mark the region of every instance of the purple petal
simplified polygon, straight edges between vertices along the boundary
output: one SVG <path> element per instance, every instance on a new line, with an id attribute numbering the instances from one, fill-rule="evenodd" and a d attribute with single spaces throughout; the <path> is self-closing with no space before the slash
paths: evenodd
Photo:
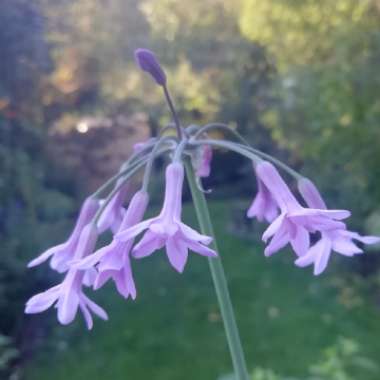
<path id="1" fill-rule="evenodd" d="M 62 292 L 57 304 L 58 312 L 58 319 L 61 324 L 66 325 L 70 323 L 74 320 L 77 310 L 79 306 L 79 297 L 76 291 L 71 288 L 67 290 Z"/>
<path id="2" fill-rule="evenodd" d="M 144 221 L 117 233 L 115 236 L 115 240 L 125 241 L 129 240 L 135 237 L 139 234 L 146 229 L 147 229 L 154 219 L 149 219 L 145 221 Z"/>
<path id="3" fill-rule="evenodd" d="M 104 320 L 108 320 L 108 316 L 104 309 L 91 300 L 84 294 L 82 292 L 82 298 L 85 302 L 88 307 L 93 313 L 99 317 Z"/>
<path id="4" fill-rule="evenodd" d="M 305 228 L 301 227 L 297 227 L 296 232 L 296 234 L 295 238 L 290 240 L 291 246 L 292 244 L 293 249 L 298 256 L 302 256 L 303 255 L 308 251 L 310 243 L 310 236 L 308 232 Z"/>
<path id="5" fill-rule="evenodd" d="M 343 236 L 337 236 L 339 237 L 335 237 L 332 243 L 332 249 L 336 252 L 346 256 L 353 256 L 353 255 L 362 253 L 363 251 L 359 248 L 352 242 L 350 238 L 347 238 Z"/>
<path id="6" fill-rule="evenodd" d="M 81 310 L 87 326 L 87 329 L 90 330 L 93 328 L 93 320 L 91 314 L 88 309 L 84 301 L 82 300 L 80 300 L 79 306 Z"/>
<path id="7" fill-rule="evenodd" d="M 185 237 L 186 239 L 200 242 L 204 244 L 208 244 L 213 240 L 212 237 L 204 235 L 199 233 L 195 230 L 187 225 L 183 223 L 180 223 L 179 226 L 182 233 Z"/>
<path id="8" fill-rule="evenodd" d="M 161 237 L 150 231 L 147 231 L 143 237 L 137 245 L 133 248 L 132 253 L 133 257 L 138 258 L 140 258 L 148 256 L 165 245 L 165 241 L 166 240 Z"/>
<path id="9" fill-rule="evenodd" d="M 26 304 L 25 313 L 29 314 L 38 313 L 46 310 L 54 304 L 57 300 L 59 296 L 60 284 L 51 288 L 44 292 L 38 294 L 29 299 Z"/>
<path id="10" fill-rule="evenodd" d="M 324 239 L 322 238 L 315 246 L 319 245 L 320 246 L 315 248 L 319 251 L 316 255 L 316 259 L 314 267 L 314 274 L 315 276 L 319 275 L 326 269 L 331 253 L 331 241 L 328 239 Z"/>
<path id="11" fill-rule="evenodd" d="M 70 243 L 64 243 L 59 245 L 58 245 L 51 248 L 47 250 L 28 263 L 28 267 L 30 268 L 39 265 L 50 258 L 52 256 L 58 254 L 62 252 L 66 252 L 70 247 Z"/>
<path id="12" fill-rule="evenodd" d="M 188 250 L 184 242 L 178 238 L 172 237 L 167 240 L 166 245 L 166 251 L 168 259 L 171 264 L 178 272 L 182 273 L 186 264 L 188 256 Z"/>
<path id="13" fill-rule="evenodd" d="M 279 229 L 276 233 L 271 240 L 269 245 L 266 248 L 264 252 L 265 256 L 268 257 L 270 256 L 279 250 L 286 246 L 289 241 L 290 238 L 287 229 L 283 227 L 283 228 Z"/>
<path id="14" fill-rule="evenodd" d="M 204 256 L 211 257 L 217 257 L 218 255 L 216 251 L 198 242 L 197 242 L 186 240 L 186 244 L 188 248 L 195 252 Z"/>
<path id="15" fill-rule="evenodd" d="M 286 214 L 282 213 L 274 220 L 264 232 L 262 238 L 263 241 L 265 242 L 277 232 L 281 227 L 284 221 Z"/>

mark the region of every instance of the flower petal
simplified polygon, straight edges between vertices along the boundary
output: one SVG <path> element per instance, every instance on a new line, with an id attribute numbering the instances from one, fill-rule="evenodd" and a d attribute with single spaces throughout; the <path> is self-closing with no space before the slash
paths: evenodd
<path id="1" fill-rule="evenodd" d="M 145 221 L 144 221 L 117 233 L 114 238 L 121 241 L 126 241 L 131 239 L 135 237 L 143 231 L 148 228 L 151 223 L 152 223 L 154 219 L 149 219 Z"/>
<path id="2" fill-rule="evenodd" d="M 167 240 L 166 245 L 166 251 L 168 259 L 171 264 L 178 272 L 182 273 L 186 264 L 188 256 L 188 251 L 187 247 L 183 241 L 177 237 L 172 237 Z"/>
<path id="3" fill-rule="evenodd" d="M 290 240 L 291 246 L 292 244 L 293 249 L 298 256 L 301 256 L 305 254 L 309 248 L 310 244 L 310 237 L 309 233 L 305 228 L 297 226 L 296 230 L 296 234 L 295 238 Z"/>
<path id="4" fill-rule="evenodd" d="M 136 258 L 140 258 L 148 256 L 165 245 L 165 239 L 158 235 L 148 230 L 138 244 L 133 248 L 132 252 L 132 256 Z"/>
<path id="5" fill-rule="evenodd" d="M 209 244 L 213 239 L 209 236 L 201 234 L 189 226 L 183 223 L 179 223 L 179 226 L 181 231 L 185 237 L 185 239 L 198 241 L 205 244 Z"/>
<path id="6" fill-rule="evenodd" d="M 265 242 L 278 231 L 281 227 L 284 221 L 284 219 L 286 215 L 285 213 L 281 213 L 269 226 L 264 232 L 262 238 L 263 241 Z"/>

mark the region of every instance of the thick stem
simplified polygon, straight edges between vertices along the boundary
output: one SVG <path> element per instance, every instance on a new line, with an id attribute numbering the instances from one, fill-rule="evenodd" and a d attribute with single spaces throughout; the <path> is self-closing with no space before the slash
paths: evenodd
<path id="1" fill-rule="evenodd" d="M 229 293 L 222 263 L 220 256 L 217 258 L 210 258 L 208 259 L 213 281 L 217 296 L 223 320 L 233 364 L 236 380 L 249 380 L 248 372 L 236 322 L 234 313 Z M 210 216 L 204 194 L 198 188 L 196 184 L 195 175 L 191 163 L 186 162 L 186 172 L 196 212 L 202 233 L 207 235 L 213 237 L 212 248 L 218 251 Z"/>

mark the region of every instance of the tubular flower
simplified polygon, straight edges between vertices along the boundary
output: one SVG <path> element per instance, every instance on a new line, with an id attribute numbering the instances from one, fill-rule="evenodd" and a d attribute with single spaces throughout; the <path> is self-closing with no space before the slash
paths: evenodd
<path id="1" fill-rule="evenodd" d="M 256 175 L 258 192 L 247 212 L 247 217 L 252 218 L 256 217 L 259 222 L 261 222 L 265 220 L 270 223 L 279 215 L 278 206 L 275 200 L 266 186 L 259 177 L 260 176 Z M 255 164 L 254 167 L 255 170 Z"/>
<path id="2" fill-rule="evenodd" d="M 126 298 L 130 295 L 134 300 L 136 297 L 136 289 L 132 273 L 130 258 L 130 252 L 134 239 L 123 241 L 113 239 L 110 244 L 100 249 L 96 252 L 86 257 L 74 265 L 79 269 L 89 269 L 97 265 L 98 275 L 94 284 L 95 289 L 99 288 L 109 279 L 113 279 L 117 289 L 122 296 Z M 133 197 L 125 214 L 119 230 L 123 230 L 133 226 L 141 221 L 145 212 L 148 202 L 148 194 L 144 191 L 140 189 Z"/>
<path id="3" fill-rule="evenodd" d="M 348 217 L 350 213 L 344 210 L 332 210 L 310 209 L 303 208 L 298 202 L 289 189 L 273 165 L 268 162 L 264 161 L 257 164 L 256 171 L 259 178 L 269 190 L 277 203 L 281 211 L 280 215 L 272 222 L 263 235 L 263 241 L 267 242 L 271 237 L 271 241 L 265 250 L 265 255 L 269 256 L 276 252 L 290 243 L 297 256 L 301 256 L 305 254 L 309 248 L 310 244 L 310 232 L 340 228 L 345 225 L 340 220 Z"/>
<path id="4" fill-rule="evenodd" d="M 364 252 L 352 240 L 356 240 L 365 244 L 374 244 L 380 242 L 380 238 L 373 236 L 362 236 L 355 232 L 348 231 L 344 224 L 341 228 L 337 228 L 320 232 L 321 237 L 314 245 L 310 247 L 306 254 L 298 258 L 294 263 L 300 267 L 305 267 L 312 264 L 314 265 L 314 275 L 320 275 L 326 268 L 332 252 L 333 251 L 342 255 L 351 257 L 356 254 L 360 254 Z M 309 179 L 303 178 L 298 181 L 298 189 L 308 206 L 321 209 L 328 209 L 321 195 L 315 185 Z"/>
<path id="5" fill-rule="evenodd" d="M 213 257 L 217 256 L 216 252 L 206 246 L 211 242 L 212 238 L 208 236 L 202 235 L 188 226 L 181 222 L 182 198 L 182 191 L 184 176 L 184 169 L 182 163 L 176 162 L 169 165 L 166 170 L 166 183 L 164 204 L 160 214 L 157 217 L 146 220 L 130 228 L 121 231 L 116 235 L 116 239 L 123 241 L 127 241 L 133 238 L 142 232 L 147 230 L 138 244 L 133 248 L 132 253 L 134 257 L 139 258 L 151 255 L 155 251 L 165 246 L 168 259 L 171 264 L 178 272 L 182 272 L 186 263 L 189 249 L 199 254 L 206 256 Z"/>
<path id="6" fill-rule="evenodd" d="M 122 183 L 124 179 L 120 178 L 117 182 L 115 186 L 116 190 L 118 187 L 119 189 L 113 197 L 105 208 L 100 217 L 97 225 L 100 233 L 110 229 L 115 233 L 119 228 L 124 216 L 125 210 L 123 207 L 123 204 L 127 195 L 129 188 L 128 183 Z"/>
<path id="7" fill-rule="evenodd" d="M 104 320 L 108 319 L 106 312 L 99 306 L 92 301 L 83 293 L 82 288 L 86 271 L 70 268 L 67 273 L 62 283 L 32 297 L 26 304 L 25 313 L 31 314 L 36 313 L 43 312 L 55 304 L 57 309 L 58 319 L 60 323 L 65 325 L 71 323 L 74 319 L 79 307 L 84 317 L 88 329 L 92 328 L 93 324 L 91 312 L 95 314 Z M 80 236 L 74 259 L 79 259 L 91 253 L 95 246 L 98 234 L 96 228 L 92 225 L 88 225 L 83 230 Z"/>
<path id="8" fill-rule="evenodd" d="M 29 262 L 28 267 L 33 267 L 39 265 L 50 258 L 51 258 L 50 265 L 53 269 L 61 273 L 67 271 L 69 268 L 69 263 L 72 259 L 78 247 L 79 238 L 86 225 L 91 221 L 99 207 L 99 201 L 90 197 L 85 200 L 82 206 L 80 213 L 73 231 L 67 241 L 54 247 L 50 248 L 36 258 Z"/>

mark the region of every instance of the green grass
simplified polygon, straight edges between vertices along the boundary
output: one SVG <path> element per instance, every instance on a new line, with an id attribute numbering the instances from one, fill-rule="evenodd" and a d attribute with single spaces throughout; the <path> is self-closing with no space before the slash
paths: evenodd
<path id="1" fill-rule="evenodd" d="M 56 326 L 46 345 L 27 367 L 26 380 L 108 380 L 134 379 L 174 380 L 215 379 L 232 370 L 217 303 L 206 260 L 192 253 L 184 273 L 180 275 L 170 268 L 163 253 L 159 252 L 152 257 L 134 263 L 134 271 L 139 294 L 136 302 L 126 301 L 116 295 L 112 285 L 103 289 L 95 298 L 109 311 L 110 322 L 96 321 L 93 331 L 87 332 L 80 317 L 71 327 Z M 360 346 L 362 355 L 376 361 L 380 346 L 380 327 L 379 312 L 371 303 L 364 290 L 343 286 L 341 290 L 337 285 L 340 275 L 339 268 L 344 259 L 336 258 L 325 274 L 318 278 L 313 277 L 309 269 L 303 270 L 294 267 L 291 254 L 285 251 L 269 259 L 263 256 L 263 246 L 258 240 L 234 237 L 228 230 L 233 205 L 220 202 L 212 202 L 211 210 L 248 362 L 250 369 L 257 367 L 271 368 L 278 373 L 295 376 L 305 376 L 308 367 L 320 359 L 322 350 L 335 343 L 340 336 L 355 340 Z M 358 374 L 353 378 L 363 380 L 376 380 L 379 376 Z M 188 220 L 195 221 L 191 211 L 188 207 L 186 213 Z"/>

